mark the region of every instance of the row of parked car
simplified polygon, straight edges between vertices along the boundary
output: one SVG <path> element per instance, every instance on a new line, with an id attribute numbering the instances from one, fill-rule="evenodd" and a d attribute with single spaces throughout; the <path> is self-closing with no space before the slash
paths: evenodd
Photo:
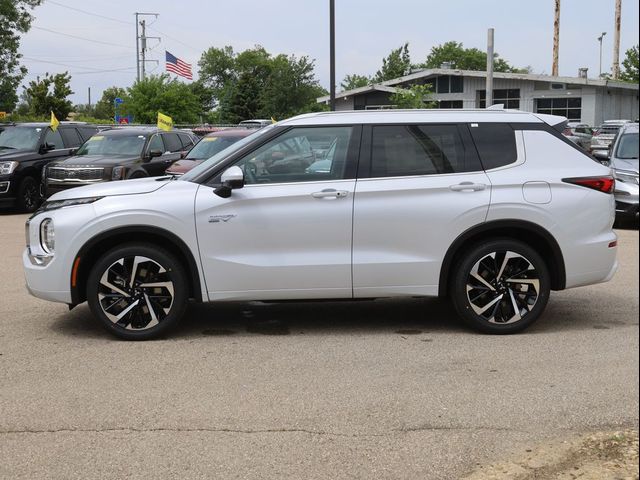
<path id="1" fill-rule="evenodd" d="M 69 122 L 62 122 L 54 132 L 47 123 L 28 123 L 0 126 L 0 206 L 13 206 L 24 212 L 34 212 L 43 199 L 65 189 L 101 182 L 163 175 L 167 174 L 180 175 L 242 138 L 251 134 L 264 125 L 246 124 L 239 128 L 231 128 L 210 133 L 201 139 L 191 132 L 178 130 L 165 131 L 152 127 L 119 127 L 101 129 L 88 124 Z"/>

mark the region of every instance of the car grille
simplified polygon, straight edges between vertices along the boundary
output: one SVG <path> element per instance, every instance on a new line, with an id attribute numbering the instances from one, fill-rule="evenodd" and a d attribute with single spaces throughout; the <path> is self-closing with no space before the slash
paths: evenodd
<path id="1" fill-rule="evenodd" d="M 103 176 L 104 168 L 98 167 L 51 167 L 47 169 L 47 178 L 50 180 L 58 181 L 81 182 L 102 180 Z"/>

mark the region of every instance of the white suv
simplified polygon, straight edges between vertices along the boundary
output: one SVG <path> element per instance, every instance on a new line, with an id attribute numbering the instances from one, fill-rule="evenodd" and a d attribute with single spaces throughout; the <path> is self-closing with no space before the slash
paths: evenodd
<path id="1" fill-rule="evenodd" d="M 26 223 L 27 246 L 23 258 L 29 292 L 38 297 L 75 306 L 87 300 L 95 317 L 114 334 L 125 339 L 151 339 L 178 323 L 190 298 L 199 301 L 365 298 L 401 296 L 450 296 L 460 317 L 477 330 L 492 333 L 512 333 L 524 329 L 542 315 L 551 291 L 608 281 L 616 271 L 616 236 L 612 230 L 614 218 L 614 182 L 609 169 L 597 163 L 561 135 L 565 118 L 514 111 L 478 110 L 399 110 L 306 114 L 269 126 L 229 147 L 178 179 L 169 177 L 123 181 L 76 188 L 54 195 Z"/>

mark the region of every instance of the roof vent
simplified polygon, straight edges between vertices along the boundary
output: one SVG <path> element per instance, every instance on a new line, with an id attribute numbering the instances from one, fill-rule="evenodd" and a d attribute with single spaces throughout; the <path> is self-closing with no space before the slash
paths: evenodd
<path id="1" fill-rule="evenodd" d="M 588 68 L 584 67 L 578 69 L 578 77 L 581 78 L 588 78 L 587 71 L 588 73 Z"/>
<path id="2" fill-rule="evenodd" d="M 442 62 L 441 66 L 440 67 L 441 69 L 445 69 L 448 70 L 452 69 L 453 65 L 453 63 L 448 61 L 446 62 Z"/>

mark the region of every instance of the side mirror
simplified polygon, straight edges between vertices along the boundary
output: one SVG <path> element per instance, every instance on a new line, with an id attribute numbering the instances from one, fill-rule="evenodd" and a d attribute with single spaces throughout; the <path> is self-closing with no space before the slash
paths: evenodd
<path id="1" fill-rule="evenodd" d="M 76 155 L 78 148 L 73 148 L 69 151 L 69 155 L 72 156 Z"/>
<path id="2" fill-rule="evenodd" d="M 243 188 L 244 184 L 244 174 L 241 168 L 237 166 L 232 166 L 223 172 L 221 179 L 222 184 L 214 190 L 215 194 L 223 198 L 229 198 L 233 189 Z"/>
<path id="3" fill-rule="evenodd" d="M 159 157 L 163 155 L 163 152 L 160 150 L 150 150 L 148 154 L 148 158 L 151 159 L 157 157 Z"/>
<path id="4" fill-rule="evenodd" d="M 39 153 L 42 154 L 46 153 L 54 149 L 55 149 L 55 145 L 51 144 L 45 142 L 45 143 L 42 144 L 39 149 Z"/>

